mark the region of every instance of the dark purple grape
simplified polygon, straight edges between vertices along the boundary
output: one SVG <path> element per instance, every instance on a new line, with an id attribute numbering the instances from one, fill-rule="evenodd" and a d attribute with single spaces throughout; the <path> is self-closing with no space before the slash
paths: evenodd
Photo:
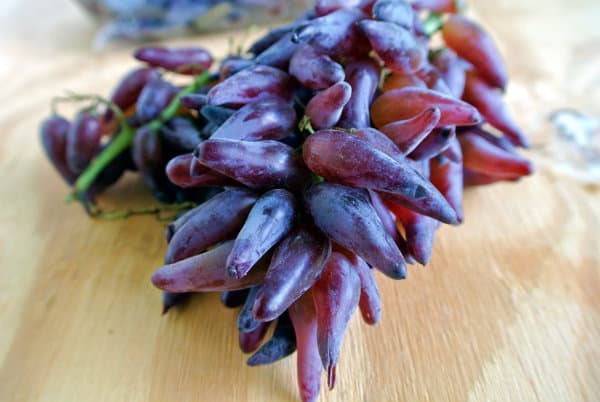
<path id="1" fill-rule="evenodd" d="M 327 88 L 338 82 L 344 80 L 345 74 L 343 67 L 326 54 L 318 51 L 312 46 L 307 44 L 302 44 L 296 51 L 290 61 L 289 68 L 289 73 L 293 76 L 303 85 L 308 88 L 315 90 Z"/>
<path id="2" fill-rule="evenodd" d="M 324 90 L 316 94 L 308 103 L 305 110 L 305 114 L 309 119 L 313 128 L 320 129 L 333 127 L 339 120 L 344 107 L 348 102 L 352 93 L 352 88 L 347 82 L 339 82 Z"/>
<path id="3" fill-rule="evenodd" d="M 66 161 L 71 171 L 75 173 L 81 173 L 88 165 L 97 153 L 101 145 L 102 127 L 100 117 L 84 113 L 79 113 L 71 125 L 67 133 L 66 140 Z"/>
<path id="4" fill-rule="evenodd" d="M 272 338 L 262 346 L 246 361 L 249 366 L 254 366 L 270 364 L 282 359 L 292 354 L 296 349 L 296 339 L 291 321 L 288 314 L 285 313 L 279 317 Z"/>
<path id="5" fill-rule="evenodd" d="M 66 137 L 71 125 L 64 117 L 57 115 L 52 115 L 43 121 L 40 128 L 40 139 L 45 152 L 48 158 L 56 169 L 67 183 L 71 184 L 75 182 L 77 175 L 68 167 L 66 159 Z"/>
<path id="6" fill-rule="evenodd" d="M 339 124 L 340 127 L 347 128 L 364 128 L 370 126 L 370 105 L 378 85 L 379 79 L 379 66 L 372 59 L 366 59 L 349 63 L 345 70 L 347 82 L 352 86 L 352 95 L 344 108 Z"/>
<path id="7" fill-rule="evenodd" d="M 199 47 L 189 47 L 169 48 L 157 46 L 145 46 L 140 48 L 134 53 L 134 57 L 139 60 L 147 63 L 152 66 L 159 67 L 181 74 L 196 75 L 208 69 L 212 63 L 212 57 L 208 51 Z"/>
<path id="8" fill-rule="evenodd" d="M 166 108 L 177 92 L 177 88 L 160 77 L 154 77 L 145 85 L 136 103 L 136 116 L 140 124 L 141 123 L 145 123 L 150 121 L 159 116 L 162 110 Z"/>
<path id="9" fill-rule="evenodd" d="M 227 291 L 222 292 L 220 298 L 223 305 L 228 308 L 233 308 L 241 306 L 244 304 L 249 292 L 249 289 L 243 289 L 239 290 L 235 290 Z"/>

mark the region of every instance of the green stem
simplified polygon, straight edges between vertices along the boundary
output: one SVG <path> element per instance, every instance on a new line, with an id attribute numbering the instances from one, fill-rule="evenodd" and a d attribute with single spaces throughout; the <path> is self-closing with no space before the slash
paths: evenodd
<path id="1" fill-rule="evenodd" d="M 90 164 L 78 178 L 74 185 L 71 193 L 67 199 L 68 202 L 78 199 L 83 199 L 82 194 L 86 192 L 100 173 L 110 164 L 110 162 L 131 145 L 135 136 L 135 132 L 123 117 L 121 121 L 121 129 L 117 136 Z M 194 82 L 182 89 L 156 119 L 149 122 L 145 125 L 156 131 L 168 120 L 175 116 L 179 109 L 181 104 L 180 99 L 183 95 L 195 92 L 199 87 L 207 82 L 210 76 L 209 72 L 204 72 L 195 78 Z"/>
<path id="2" fill-rule="evenodd" d="M 442 14 L 432 13 L 423 21 L 424 32 L 425 31 L 426 36 L 430 37 L 435 33 L 441 29 L 443 23 Z"/>

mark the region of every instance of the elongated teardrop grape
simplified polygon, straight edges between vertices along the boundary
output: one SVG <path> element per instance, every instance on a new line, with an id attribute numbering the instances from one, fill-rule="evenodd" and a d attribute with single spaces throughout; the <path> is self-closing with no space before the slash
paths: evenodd
<path id="1" fill-rule="evenodd" d="M 413 117 L 405 120 L 396 121 L 385 125 L 380 130 L 391 139 L 395 145 L 399 148 L 403 155 L 408 155 L 428 136 L 437 125 L 441 117 L 441 112 L 439 108 L 435 107 L 430 107 Z"/>
<path id="2" fill-rule="evenodd" d="M 223 61 L 220 66 L 219 79 L 222 81 L 243 70 L 256 65 L 253 60 L 236 56 L 230 56 Z"/>
<path id="3" fill-rule="evenodd" d="M 269 323 L 259 323 L 258 327 L 252 331 L 248 332 L 239 331 L 239 342 L 240 350 L 244 353 L 251 353 L 257 350 L 265 336 L 267 332 L 270 325 L 270 321 Z"/>
<path id="4" fill-rule="evenodd" d="M 403 279 L 406 275 L 406 269 L 403 257 L 395 242 L 387 233 L 376 212 L 369 201 L 368 194 L 365 190 L 324 182 L 311 187 L 305 194 L 305 200 L 316 226 L 331 239 L 346 248 L 351 250 L 388 276 L 394 279 Z"/>
<path id="5" fill-rule="evenodd" d="M 253 318 L 252 311 L 252 307 L 254 303 L 258 289 L 260 288 L 260 285 L 253 287 L 250 289 L 242 308 L 239 313 L 237 321 L 238 331 L 248 333 L 253 331 L 259 327 L 261 323 Z"/>
<path id="6" fill-rule="evenodd" d="M 420 143 L 410 155 L 410 158 L 414 160 L 427 160 L 442 153 L 444 151 L 449 147 L 451 142 L 456 138 L 456 131 L 454 126 L 448 127 L 436 128 Z"/>
<path id="7" fill-rule="evenodd" d="M 420 264 L 425 265 L 428 263 L 432 252 L 435 234 L 439 222 L 429 217 L 417 213 L 408 209 L 397 203 L 389 202 L 387 205 L 401 223 L 404 228 L 406 236 L 406 240 L 408 251 Z"/>
<path id="8" fill-rule="evenodd" d="M 170 48 L 158 46 L 143 46 L 134 53 L 134 57 L 139 60 L 147 63 L 151 66 L 159 67 L 181 74 L 196 75 L 208 69 L 212 63 L 212 58 L 209 52 L 205 49 L 198 47 L 186 47 Z"/>
<path id="9" fill-rule="evenodd" d="M 415 75 L 411 74 L 399 74 L 391 73 L 386 79 L 383 87 L 383 91 L 385 92 L 396 89 L 400 89 L 406 87 L 414 87 L 426 89 L 427 87 L 424 81 Z"/>
<path id="10" fill-rule="evenodd" d="M 241 108 L 232 115 L 211 135 L 211 139 L 229 139 L 253 141 L 266 139 L 271 140 L 278 140 L 289 136 L 293 129 L 296 122 L 296 114 L 293 108 L 288 104 L 275 101 L 265 101 L 246 105 Z"/>
<path id="11" fill-rule="evenodd" d="M 295 52 L 290 61 L 289 68 L 289 73 L 293 76 L 303 85 L 308 88 L 315 90 L 327 88 L 338 82 L 344 80 L 345 74 L 343 67 L 328 55 L 318 51 L 313 46 L 306 44 L 302 44 Z"/>
<path id="12" fill-rule="evenodd" d="M 346 79 L 352 88 L 352 94 L 342 113 L 339 126 L 345 128 L 363 128 L 371 126 L 370 106 L 379 81 L 379 67 L 372 58 L 348 63 L 345 69 Z"/>
<path id="13" fill-rule="evenodd" d="M 496 177 L 511 177 L 528 175 L 533 172 L 533 165 L 528 161 L 516 153 L 509 152 L 495 145 L 484 138 L 470 132 L 462 133 L 459 139 L 463 152 L 463 163 L 465 168 L 488 175 Z"/>
<path id="14" fill-rule="evenodd" d="M 407 163 L 396 160 L 373 147 L 361 139 L 343 132 L 332 130 L 322 130 L 310 136 L 305 142 L 303 148 L 303 153 L 306 164 L 312 171 L 328 180 L 346 185 L 387 192 L 401 198 L 414 210 L 428 215 L 447 223 L 457 223 L 454 211 L 439 192 Z"/>
<path id="15" fill-rule="evenodd" d="M 404 241 L 397 229 L 395 220 L 383 202 L 379 194 L 374 191 L 369 190 L 369 197 L 372 205 L 385 229 L 388 234 L 395 242 L 399 247 L 401 251 L 402 249 L 400 246 Z"/>
<path id="16" fill-rule="evenodd" d="M 316 309 L 317 321 L 317 342 L 322 363 L 327 373 L 328 386 L 331 390 L 335 386 L 336 369 L 343 340 L 348 323 L 358 305 L 360 296 L 360 280 L 358 275 L 344 255 L 334 251 L 328 260 L 325 270 L 312 288 L 313 298 Z"/>
<path id="17" fill-rule="evenodd" d="M 440 154 L 447 158 L 451 161 L 457 163 L 462 164 L 462 152 L 459 140 L 458 139 L 456 134 L 450 141 L 449 146 Z"/>
<path id="18" fill-rule="evenodd" d="M 360 290 L 359 309 L 364 321 L 370 325 L 376 325 L 379 321 L 381 317 L 381 311 L 382 309 L 380 296 L 374 274 L 371 268 L 364 262 L 366 261 L 355 255 L 349 259 L 360 280 Z"/>
<path id="19" fill-rule="evenodd" d="M 281 187 L 296 191 L 305 188 L 310 180 L 310 174 L 304 165 L 300 156 L 289 146 L 279 142 L 268 140 L 256 142 L 230 140 L 224 139 L 210 139 L 201 143 L 196 150 L 194 155 L 202 164 L 253 189 L 265 189 Z"/>
<path id="20" fill-rule="evenodd" d="M 296 199 L 291 193 L 283 189 L 275 189 L 266 193 L 257 200 L 250 212 L 235 241 L 232 251 L 229 256 L 227 262 L 228 273 L 236 278 L 246 275 L 257 261 L 292 229 L 295 219 Z"/>
<path id="21" fill-rule="evenodd" d="M 297 24 L 292 23 L 287 25 L 282 26 L 271 29 L 263 36 L 257 40 L 248 48 L 248 52 L 257 55 L 264 51 L 279 40 L 288 33 L 292 31 Z"/>
<path id="22" fill-rule="evenodd" d="M 373 147 L 398 161 L 403 161 L 405 158 L 404 154 L 390 138 L 383 133 L 373 128 L 368 127 L 356 130 L 352 134 L 361 139 L 369 143 Z"/>
<path id="23" fill-rule="evenodd" d="M 259 284 L 264 277 L 266 269 L 265 262 L 258 266 L 243 278 L 235 279 L 226 274 L 226 259 L 233 245 L 233 240 L 219 245 L 204 253 L 180 260 L 172 264 L 168 264 L 158 269 L 152 276 L 152 282 L 159 289 L 171 292 L 194 292 L 219 291 L 245 289 Z"/>
<path id="24" fill-rule="evenodd" d="M 198 93 L 192 93 L 188 94 L 183 94 L 179 99 L 182 105 L 189 109 L 199 109 L 203 107 L 207 104 L 208 100 L 208 96 L 206 94 Z"/>
<path id="25" fill-rule="evenodd" d="M 207 121 L 215 124 L 218 126 L 220 126 L 233 115 L 236 111 L 232 109 L 220 106 L 212 105 L 202 105 L 200 109 L 200 113 Z"/>
<path id="26" fill-rule="evenodd" d="M 316 129 L 330 128 L 336 124 L 339 120 L 343 109 L 350 99 L 352 92 L 351 86 L 345 82 L 339 82 L 324 90 L 316 94 L 308 103 L 305 110 L 305 114 L 310 120 L 312 127 Z"/>
<path id="27" fill-rule="evenodd" d="M 363 20 L 358 23 L 358 26 L 362 32 L 368 39 L 374 50 L 388 68 L 393 71 L 402 74 L 411 73 L 419 69 L 425 60 L 426 56 L 425 49 L 421 47 L 409 30 L 391 22 L 378 21 L 372 20 Z"/>
<path id="28" fill-rule="evenodd" d="M 323 51 L 336 56 L 345 56 L 358 57 L 369 54 L 369 43 L 361 34 L 355 23 L 368 17 L 358 9 L 340 9 L 332 13 L 309 21 L 294 30 L 292 39 L 296 42 L 301 43 L 307 43 Z"/>
<path id="29" fill-rule="evenodd" d="M 247 361 L 248 366 L 254 366 L 270 364 L 282 359 L 292 354 L 296 349 L 296 338 L 292 324 L 288 314 L 285 313 L 279 317 L 273 335 L 270 340 L 263 344 Z"/>
<path id="30" fill-rule="evenodd" d="M 188 210 L 178 215 L 175 220 L 174 220 L 166 227 L 165 232 L 165 238 L 167 243 L 169 243 L 175 233 L 197 212 L 202 209 L 199 206 Z"/>
<path id="31" fill-rule="evenodd" d="M 256 319 L 262 321 L 272 320 L 279 316 L 311 287 L 320 275 L 331 252 L 331 243 L 329 239 L 313 227 L 307 226 L 301 226 L 289 233 L 275 248 L 267 274 L 257 295 L 253 311 Z"/>
<path id="32" fill-rule="evenodd" d="M 521 176 L 517 176 L 509 177 L 505 176 L 503 177 L 499 177 L 487 175 L 483 173 L 473 171 L 467 168 L 463 168 L 463 179 L 464 187 L 466 187 L 492 184 L 501 181 L 518 181 Z"/>
<path id="33" fill-rule="evenodd" d="M 526 135 L 515 122 L 511 113 L 501 96 L 500 91 L 490 86 L 483 80 L 471 71 L 467 72 L 466 83 L 463 96 L 466 101 L 478 108 L 478 109 L 489 124 L 496 128 L 508 137 L 512 143 L 518 146 L 529 147 L 529 142 Z"/>
<path id="34" fill-rule="evenodd" d="M 76 179 L 77 175 L 68 167 L 66 159 L 66 140 L 67 134 L 70 128 L 70 123 L 64 117 L 57 115 L 52 115 L 43 121 L 40 128 L 40 139 L 46 155 L 56 169 L 68 184 L 72 184 Z"/>
<path id="35" fill-rule="evenodd" d="M 201 136 L 199 130 L 191 119 L 180 117 L 176 117 L 171 119 L 162 126 L 160 132 L 163 139 L 167 144 L 174 148 L 179 152 L 192 152 L 201 140 Z"/>
<path id="36" fill-rule="evenodd" d="M 507 83 L 508 79 L 506 68 L 503 60 L 491 36 L 477 23 L 461 15 L 452 15 L 444 24 L 442 30 L 443 39 L 447 46 L 454 50 L 459 56 L 467 61 L 474 66 L 478 73 L 491 85 L 498 88 L 504 89 Z"/>
<path id="37" fill-rule="evenodd" d="M 437 157 L 430 160 L 430 179 L 433 185 L 439 190 L 456 212 L 458 220 L 462 222 L 464 217 L 462 205 L 463 193 L 463 172 L 462 163 L 453 162 L 446 158 L 442 157 Z"/>
<path id="38" fill-rule="evenodd" d="M 380 21 L 384 21 L 395 24 L 409 31 L 413 28 L 414 12 L 409 4 L 403 0 L 376 0 L 373 6 L 372 14 L 375 19 Z"/>
<path id="39" fill-rule="evenodd" d="M 479 126 L 472 127 L 468 127 L 464 128 L 459 131 L 461 134 L 466 132 L 474 134 L 483 137 L 487 141 L 504 150 L 510 153 L 516 153 L 517 151 L 516 147 L 514 146 L 506 136 L 493 134 Z"/>
<path id="40" fill-rule="evenodd" d="M 411 5 L 417 10 L 428 10 L 435 13 L 455 13 L 459 11 L 464 8 L 464 0 L 412 0 Z"/>
<path id="41" fill-rule="evenodd" d="M 217 186 L 235 186 L 236 182 L 230 178 L 214 171 L 209 168 L 200 165 L 201 171 L 196 170 L 192 177 L 190 168 L 194 158 L 192 153 L 177 155 L 169 161 L 165 169 L 167 176 L 172 183 L 183 188 Z"/>
<path id="42" fill-rule="evenodd" d="M 442 76 L 438 70 L 432 65 L 426 62 L 415 74 L 426 84 L 429 89 L 445 95 L 453 96 L 452 92 L 444 80 Z"/>
<path id="43" fill-rule="evenodd" d="M 184 303 L 189 299 L 190 293 L 182 293 L 162 292 L 162 303 L 163 307 L 162 312 L 163 315 L 173 308 Z"/>
<path id="44" fill-rule="evenodd" d="M 321 379 L 322 365 L 317 344 L 317 321 L 315 308 L 311 291 L 308 291 L 290 307 L 288 311 L 294 328 L 297 346 L 297 379 L 300 395 L 303 402 L 315 402 L 319 395 Z"/>
<path id="45" fill-rule="evenodd" d="M 146 123 L 157 117 L 170 102 L 177 92 L 177 88 L 162 78 L 160 77 L 154 77 L 148 81 L 142 90 L 136 102 L 136 116 L 140 124 L 141 123 Z"/>
<path id="46" fill-rule="evenodd" d="M 464 90 L 466 75 L 466 71 L 469 65 L 465 61 L 457 57 L 456 53 L 446 47 L 433 54 L 433 58 L 431 62 L 437 69 L 440 75 L 447 85 L 452 95 L 457 98 L 461 98 Z"/>
<path id="47" fill-rule="evenodd" d="M 66 136 L 66 160 L 70 170 L 75 173 L 81 173 L 88 165 L 99 150 L 102 132 L 100 117 L 80 112 L 70 126 Z"/>
<path id="48" fill-rule="evenodd" d="M 159 77 L 158 72 L 152 68 L 139 68 L 134 70 L 133 70 L 123 77 L 123 78 L 114 90 L 110 98 L 111 102 L 112 102 L 123 111 L 125 111 L 136 104 L 136 102 L 146 84 L 152 79 Z M 108 108 L 103 118 L 108 121 L 113 117 L 113 112 Z"/>
<path id="49" fill-rule="evenodd" d="M 222 241 L 233 238 L 242 226 L 252 206 L 257 199 L 256 195 L 250 191 L 243 189 L 230 189 L 216 195 L 199 206 L 196 212 L 173 236 L 166 251 L 165 262 L 169 264 L 197 254 Z M 224 266 L 224 275 L 226 271 Z"/>
<path id="50" fill-rule="evenodd" d="M 432 90 L 409 87 L 389 91 L 376 98 L 371 107 L 371 116 L 376 127 L 380 128 L 387 124 L 400 120 L 412 118 L 427 108 L 436 107 L 440 109 L 441 116 L 437 126 L 464 125 L 472 125 L 477 124 L 481 121 L 481 117 L 477 109 L 467 103 L 443 94 Z"/>
<path id="51" fill-rule="evenodd" d="M 255 57 L 254 62 L 261 65 L 266 65 L 282 69 L 287 70 L 291 58 L 299 46 L 298 43 L 292 41 L 292 32 L 286 34 L 280 39 L 268 48 Z"/>
<path id="52" fill-rule="evenodd" d="M 244 69 L 212 87 L 208 93 L 208 103 L 214 105 L 229 105 L 238 106 L 250 103 L 264 101 L 275 101 L 291 103 L 294 91 L 294 83 L 292 78 L 288 74 L 283 71 L 273 67 L 261 65 L 257 65 Z"/>

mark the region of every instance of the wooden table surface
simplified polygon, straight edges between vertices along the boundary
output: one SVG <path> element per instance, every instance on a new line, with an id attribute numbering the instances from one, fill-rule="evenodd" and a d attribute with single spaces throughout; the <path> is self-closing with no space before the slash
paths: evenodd
<path id="1" fill-rule="evenodd" d="M 37 124 L 49 111 L 49 99 L 65 89 L 105 93 L 132 64 L 129 46 L 100 54 L 89 51 L 94 27 L 69 0 L 37 1 L 3 0 L 0 5 L 0 226 L 0 401 L 297 401 L 294 357 L 269 367 L 249 368 L 238 348 L 234 311 L 222 308 L 216 294 L 199 295 L 183 309 L 160 316 L 160 293 L 150 285 L 149 275 L 161 262 L 164 251 L 163 224 L 147 216 L 109 222 L 89 220 L 78 206 L 63 204 L 67 189 L 43 157 L 38 143 Z M 600 392 L 600 191 L 552 173 L 542 165 L 535 176 L 519 183 L 466 191 L 466 223 L 459 227 L 445 227 L 440 231 L 430 266 L 410 268 L 408 281 L 396 282 L 379 277 L 384 305 L 383 319 L 377 327 L 368 327 L 355 315 L 343 347 L 337 388 L 332 392 L 322 391 L 322 401 L 599 401 Z M 521 124 L 530 132 L 536 144 L 545 144 L 552 134 L 547 118 L 553 110 L 569 106 L 600 117 L 600 3 L 595 0 L 547 1 L 473 1 L 472 9 L 492 31 L 506 56 L 512 78 L 507 97 Z M 100 200 L 112 208 L 141 205 L 151 200 L 138 178 L 128 177 Z M 202 43 L 222 55 L 227 46 L 227 34 L 176 41 Z"/>

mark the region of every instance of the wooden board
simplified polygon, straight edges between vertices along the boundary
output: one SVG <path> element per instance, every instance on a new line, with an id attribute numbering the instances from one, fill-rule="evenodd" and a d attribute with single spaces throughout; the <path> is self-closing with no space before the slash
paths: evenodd
<path id="1" fill-rule="evenodd" d="M 161 223 L 147 217 L 111 222 L 90 221 L 76 205 L 62 204 L 67 190 L 41 154 L 37 136 L 38 121 L 49 112 L 49 99 L 64 89 L 105 93 L 132 64 L 129 47 L 96 54 L 89 50 L 94 28 L 69 0 L 31 2 L 4 0 L 0 5 L 0 135 L 3 141 L 0 150 L 0 401 L 296 401 L 295 357 L 269 367 L 249 368 L 237 346 L 234 311 L 222 309 L 216 295 L 197 296 L 186 308 L 160 316 L 160 293 L 148 282 L 152 270 L 160 265 L 165 248 Z M 467 191 L 465 203 L 466 224 L 441 229 L 429 267 L 411 267 L 407 281 L 395 282 L 379 277 L 384 305 L 383 321 L 372 329 L 354 317 L 343 348 L 336 390 L 322 393 L 322 401 L 594 401 L 600 396 L 600 194 L 597 189 L 554 174 L 542 166 L 536 176 L 522 182 Z M 550 112 L 561 107 L 573 107 L 600 117 L 600 4 L 596 1 L 478 1 L 472 7 L 499 40 L 513 79 L 507 96 L 521 123 L 532 135 L 536 144 L 544 144 L 552 135 L 545 121 Z M 112 208 L 141 205 L 151 200 L 137 177 L 128 177 L 101 200 Z M 177 43 L 203 43 L 223 55 L 227 44 L 226 34 L 177 41 Z"/>

